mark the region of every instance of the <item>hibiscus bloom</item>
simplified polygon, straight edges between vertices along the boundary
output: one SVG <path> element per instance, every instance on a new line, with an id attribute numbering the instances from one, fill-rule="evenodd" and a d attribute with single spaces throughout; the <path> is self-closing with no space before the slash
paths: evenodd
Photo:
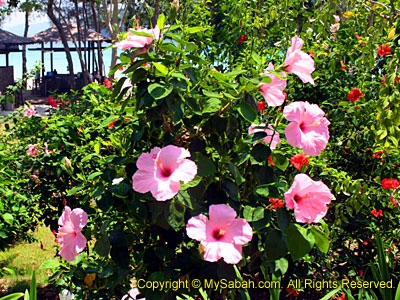
<path id="1" fill-rule="evenodd" d="M 185 158 L 190 156 L 190 152 L 183 148 L 172 145 L 168 145 L 162 149 L 158 147 L 153 148 L 150 153 L 143 153 L 140 155 L 136 164 L 138 168 L 132 178 L 133 189 L 137 192 L 146 193 L 150 191 L 154 198 L 159 201 L 163 201 L 171 199 L 179 192 L 180 186 L 180 181 L 187 183 L 193 179 L 197 173 L 197 167 L 194 162 Z"/>
<path id="2" fill-rule="evenodd" d="M 289 144 L 293 146 L 302 148 L 305 154 L 313 156 L 317 156 L 326 146 L 329 140 L 329 133 L 328 126 L 330 123 L 324 116 L 325 112 L 320 109 L 318 105 L 307 102 L 296 101 L 286 106 L 283 111 L 283 114 L 286 119 L 291 122 L 286 126 L 285 133 L 286 138 Z"/>
<path id="3" fill-rule="evenodd" d="M 356 88 L 352 88 L 350 92 L 347 97 L 348 99 L 349 100 L 353 102 L 359 100 L 363 95 L 363 93 Z"/>
<path id="4" fill-rule="evenodd" d="M 340 24 L 338 23 L 334 24 L 331 24 L 330 27 L 331 32 L 334 33 L 340 29 Z"/>
<path id="5" fill-rule="evenodd" d="M 314 64 L 314 60 L 306 53 L 300 50 L 305 42 L 297 36 L 294 36 L 291 41 L 291 46 L 288 48 L 286 58 L 283 64 L 287 66 L 285 70 L 292 73 L 296 74 L 302 81 L 304 83 L 311 82 L 309 83 L 314 84 L 314 81 L 310 74 L 315 70 Z"/>
<path id="6" fill-rule="evenodd" d="M 283 201 L 278 198 L 270 198 L 269 201 L 274 209 L 276 211 L 279 206 L 279 208 L 283 207 Z"/>
<path id="7" fill-rule="evenodd" d="M 378 53 L 380 56 L 384 56 L 390 54 L 391 54 L 391 50 L 390 46 L 386 45 L 380 45 L 378 48 Z"/>
<path id="8" fill-rule="evenodd" d="M 201 245 L 204 249 L 204 260 L 211 262 L 216 262 L 222 257 L 227 264 L 238 264 L 242 258 L 242 246 L 250 242 L 252 238 L 253 232 L 251 227 L 245 219 L 241 218 L 235 219 L 237 215 L 234 209 L 227 205 L 223 204 L 209 206 L 209 218 L 202 214 L 191 218 L 188 222 L 186 228 L 187 235 L 191 238 L 201 242 Z"/>
<path id="9" fill-rule="evenodd" d="M 65 260 L 69 261 L 73 261 L 78 254 L 83 251 L 86 246 L 87 240 L 81 232 L 83 228 L 87 223 L 88 217 L 87 213 L 80 208 L 76 208 L 71 211 L 71 208 L 66 205 L 64 211 L 58 221 L 59 229 L 58 227 L 57 239 L 62 248 L 59 253 Z"/>
<path id="10" fill-rule="evenodd" d="M 290 159 L 290 163 L 297 169 L 300 171 L 303 165 L 306 164 L 307 167 L 309 160 L 309 159 L 304 153 L 300 153 L 294 156 Z"/>
<path id="11" fill-rule="evenodd" d="M 387 179 L 383 179 L 381 183 L 383 188 L 386 189 L 395 189 L 399 187 L 399 181 L 396 179 L 389 179 L 385 178 Z"/>
<path id="12" fill-rule="evenodd" d="M 333 196 L 328 187 L 321 181 L 315 181 L 305 174 L 297 174 L 292 185 L 284 195 L 285 197 L 286 206 L 290 209 L 294 209 L 295 217 L 297 222 L 306 223 L 318 223 L 326 214 L 328 209 L 327 205 L 330 203 Z"/>
<path id="13" fill-rule="evenodd" d="M 37 157 L 36 156 L 39 151 L 37 147 L 37 144 L 29 144 L 28 146 L 28 150 L 26 150 L 27 155 L 29 155 L 33 157 Z"/>
<path id="14" fill-rule="evenodd" d="M 43 150 L 44 149 L 46 157 L 47 155 L 48 157 L 49 153 L 54 153 L 54 151 L 53 150 L 49 150 L 48 147 L 48 145 L 46 141 L 44 144 Z"/>
<path id="15" fill-rule="evenodd" d="M 33 107 L 25 107 L 23 108 L 24 112 L 23 115 L 26 117 L 31 118 L 35 113 L 35 108 Z"/>
<path id="16" fill-rule="evenodd" d="M 264 97 L 269 106 L 279 106 L 283 104 L 285 97 L 283 90 L 285 89 L 287 84 L 285 80 L 280 79 L 274 75 L 268 72 L 268 70 L 274 70 L 274 66 L 271 61 L 268 66 L 261 75 L 270 77 L 272 81 L 269 83 L 262 83 L 260 90 L 261 93 Z M 284 76 L 285 75 L 284 71 L 279 73 Z"/>
<path id="17" fill-rule="evenodd" d="M 334 18 L 336 22 L 340 22 L 340 17 L 337 15 L 333 15 Z"/>
<path id="18" fill-rule="evenodd" d="M 129 33 L 127 38 L 116 43 L 115 46 L 123 50 L 125 50 L 131 48 L 143 48 L 148 45 L 152 43 L 154 39 L 159 40 L 160 38 L 160 30 L 157 24 L 153 29 L 138 28 L 137 30 L 132 29 Z M 131 31 L 141 32 L 146 33 L 151 35 L 151 37 L 149 36 L 144 36 L 138 35 Z"/>
<path id="19" fill-rule="evenodd" d="M 51 96 L 47 98 L 47 100 L 50 106 L 54 107 L 52 108 L 57 108 L 58 106 L 57 100 L 54 100 Z"/>
<path id="20" fill-rule="evenodd" d="M 248 133 L 251 134 L 258 132 L 264 132 L 268 135 L 263 139 L 263 142 L 269 144 L 270 149 L 273 150 L 275 149 L 277 145 L 280 141 L 280 137 L 278 132 L 277 132 L 273 129 L 272 124 L 268 124 L 268 128 L 267 129 L 266 124 L 262 123 L 258 125 L 252 123 L 248 130 Z M 262 128 L 254 128 L 257 127 L 264 127 L 264 129 Z"/>

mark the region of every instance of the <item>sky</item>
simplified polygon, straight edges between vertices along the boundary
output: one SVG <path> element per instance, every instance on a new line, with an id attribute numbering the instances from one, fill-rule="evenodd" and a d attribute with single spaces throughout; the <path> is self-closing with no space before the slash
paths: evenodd
<path id="1" fill-rule="evenodd" d="M 22 36 L 25 28 L 25 13 L 21 12 L 15 12 L 5 18 L 0 24 L 0 28 L 18 35 Z M 52 26 L 47 14 L 34 13 L 30 17 L 29 21 L 30 23 L 28 34 L 29 37 Z M 10 65 L 14 65 L 14 80 L 22 77 L 22 52 L 16 52 L 14 53 L 10 53 L 9 58 Z M 57 52 L 53 54 L 54 62 L 54 67 L 59 74 L 67 74 L 67 62 L 65 52 Z M 34 68 L 34 67 L 41 59 L 41 51 L 27 51 L 27 65 L 28 71 Z M 76 52 L 72 52 L 73 64 L 75 73 L 81 72 L 81 69 L 78 56 Z M 106 72 L 108 72 L 111 59 L 111 49 L 107 49 L 103 54 L 106 67 Z M 46 71 L 50 71 L 50 54 L 45 52 L 45 65 Z M 6 66 L 6 55 L 0 53 L 0 66 Z M 27 48 L 36 48 L 40 47 L 40 44 L 35 44 L 31 45 L 28 45 Z M 55 43 L 54 47 L 62 47 L 62 43 Z M 73 46 L 72 41 L 70 46 Z"/>

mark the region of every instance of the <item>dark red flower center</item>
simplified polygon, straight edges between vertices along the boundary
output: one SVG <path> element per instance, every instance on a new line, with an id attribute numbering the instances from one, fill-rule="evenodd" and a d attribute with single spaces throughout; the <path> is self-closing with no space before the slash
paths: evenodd
<path id="1" fill-rule="evenodd" d="M 172 173 L 170 169 L 168 168 L 162 168 L 162 175 L 165 177 L 169 177 L 171 174 Z"/>
<path id="2" fill-rule="evenodd" d="M 222 238 L 226 232 L 226 230 L 224 229 L 220 229 L 218 230 L 214 230 L 213 235 L 213 237 L 217 240 L 223 239 Z"/>
<path id="3" fill-rule="evenodd" d="M 298 195 L 296 194 L 293 199 L 294 199 L 294 200 L 297 204 L 302 198 Z"/>

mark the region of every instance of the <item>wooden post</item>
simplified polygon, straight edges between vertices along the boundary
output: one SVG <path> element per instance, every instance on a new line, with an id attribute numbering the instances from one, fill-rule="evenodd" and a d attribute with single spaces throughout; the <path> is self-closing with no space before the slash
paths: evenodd
<path id="1" fill-rule="evenodd" d="M 42 67 L 42 80 L 44 80 L 45 71 L 44 66 L 45 68 L 44 55 L 44 42 L 41 42 L 41 58 L 43 66 Z"/>
<path id="2" fill-rule="evenodd" d="M 87 50 L 88 58 L 88 72 L 90 76 L 91 70 L 91 59 L 90 54 L 91 54 L 90 50 L 91 46 L 91 42 L 89 40 L 88 43 L 88 52 Z"/>
<path id="3" fill-rule="evenodd" d="M 53 42 L 50 42 L 51 54 L 50 52 L 51 64 L 51 71 L 50 69 L 51 73 L 54 69 L 53 66 Z"/>
<path id="4" fill-rule="evenodd" d="M 5 44 L 6 58 L 6 65 L 8 68 L 9 64 L 9 57 L 8 44 Z"/>

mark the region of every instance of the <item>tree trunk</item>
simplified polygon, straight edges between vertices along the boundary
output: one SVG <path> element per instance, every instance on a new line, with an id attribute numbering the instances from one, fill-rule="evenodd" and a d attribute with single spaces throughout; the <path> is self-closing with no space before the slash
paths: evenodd
<path id="1" fill-rule="evenodd" d="M 98 52 L 99 74 L 101 78 L 103 75 L 103 60 L 101 51 L 102 51 L 101 47 L 101 43 L 97 42 L 98 50 Z M 91 5 L 93 16 L 94 25 L 97 32 L 100 33 L 100 26 L 97 20 L 97 15 L 94 3 L 94 1 L 90 1 Z"/>
<path id="2" fill-rule="evenodd" d="M 75 83 L 74 76 L 73 63 L 69 46 L 61 24 L 57 18 L 55 16 L 53 10 L 54 0 L 48 0 L 47 13 L 50 19 L 57 28 L 59 32 L 65 50 L 68 63 L 68 67 L 70 84 L 72 89 L 75 89 Z"/>
<path id="3" fill-rule="evenodd" d="M 156 26 L 158 17 L 159 15 L 159 0 L 155 0 L 154 14 L 152 20 L 152 24 L 153 28 Z"/>
<path id="4" fill-rule="evenodd" d="M 26 46 L 24 43 L 23 48 L 22 56 L 23 66 L 23 78 L 27 77 L 26 76 L 27 70 L 27 65 L 26 50 Z M 26 11 L 25 14 L 25 25 L 24 36 L 26 39 L 28 35 L 29 23 L 29 11 Z M 25 88 L 27 87 L 27 83 L 25 80 L 24 83 Z"/>

